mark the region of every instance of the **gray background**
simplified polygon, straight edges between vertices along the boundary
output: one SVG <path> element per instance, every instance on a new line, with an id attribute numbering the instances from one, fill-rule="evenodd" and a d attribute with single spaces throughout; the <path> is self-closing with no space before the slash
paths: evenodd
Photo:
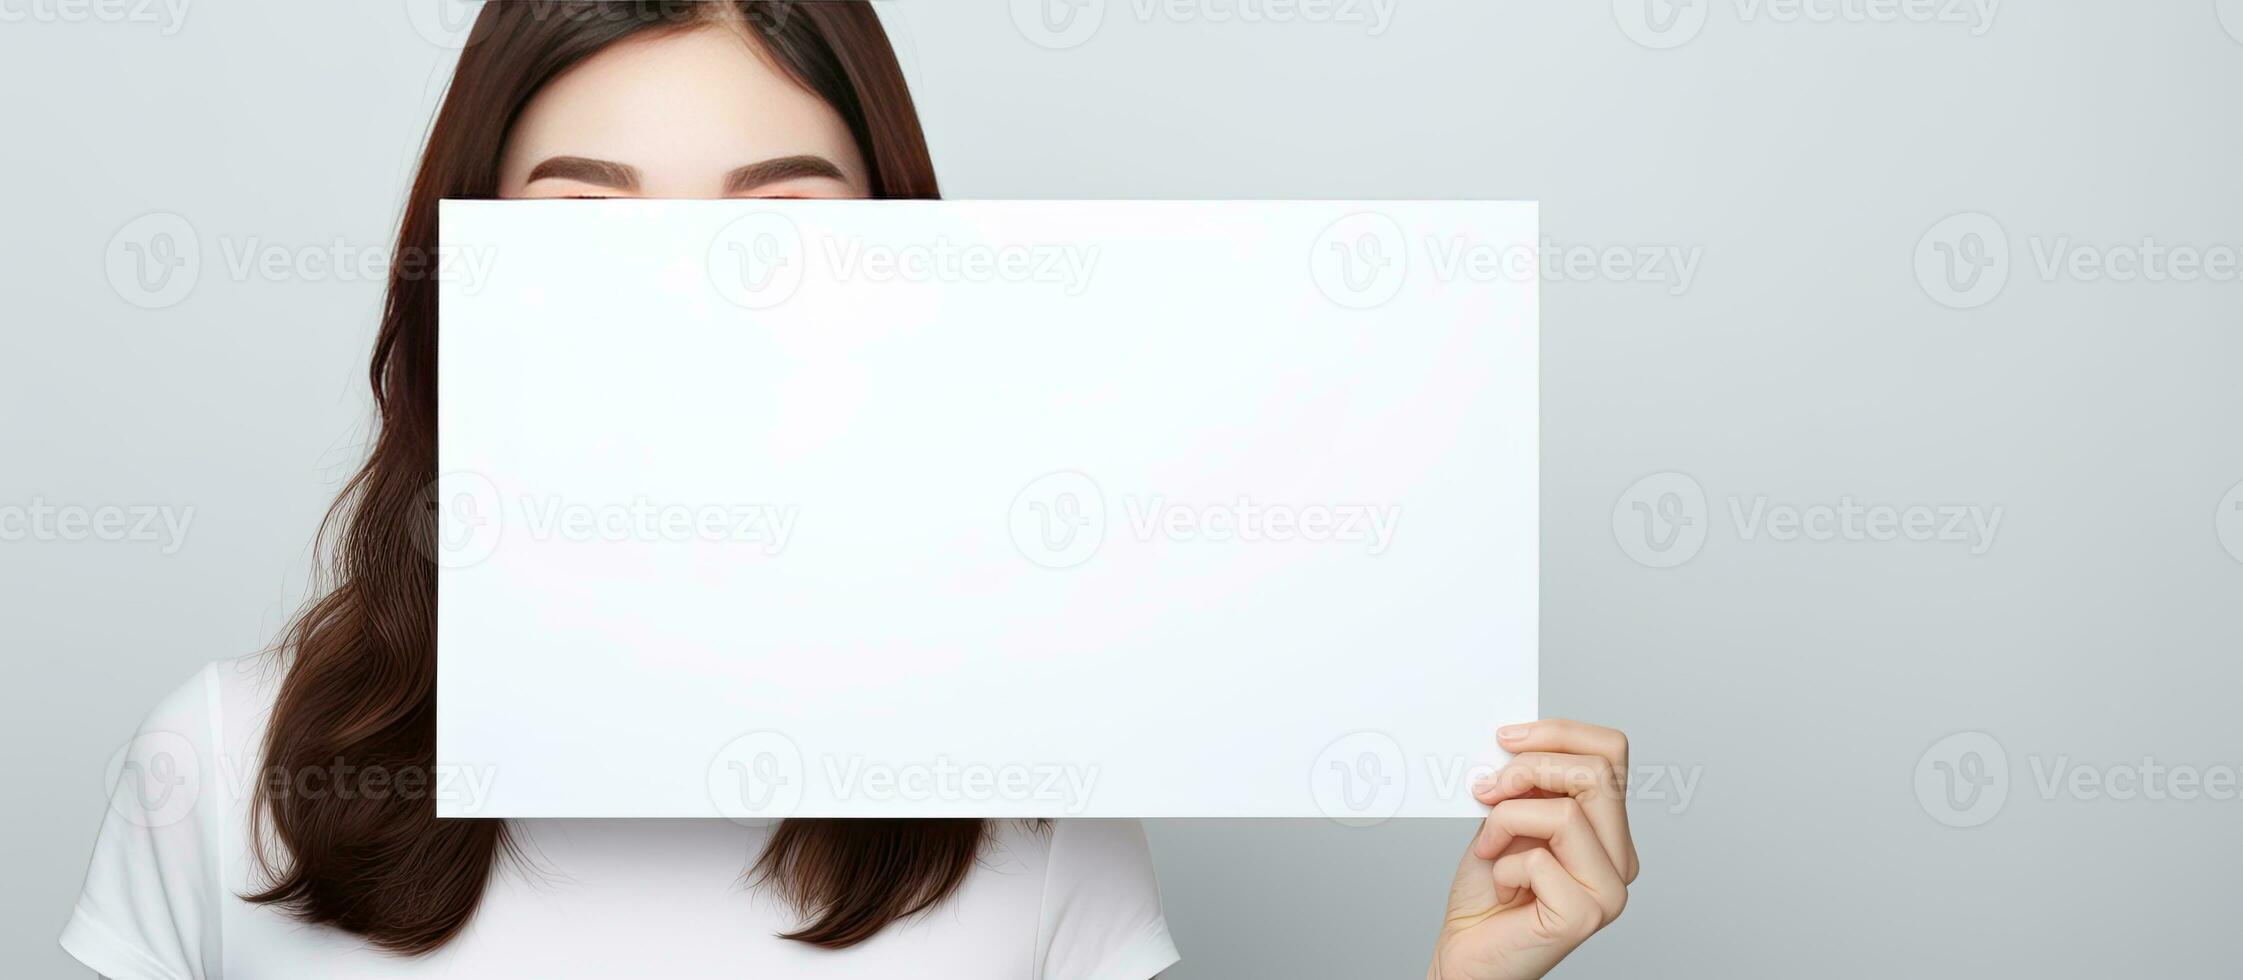
<path id="1" fill-rule="evenodd" d="M 2041 272 L 2035 247 L 2243 246 L 2243 146 L 2231 100 L 2243 87 L 2243 3 L 2003 3 L 1989 25 L 1785 18 L 1786 8 L 1699 0 L 1666 35 L 1639 30 L 1645 3 L 1393 0 L 1385 29 L 1308 9 L 1291 20 L 1213 20 L 1238 4 L 1104 2 L 1088 36 L 1022 30 L 1004 2 L 888 4 L 951 197 L 1472 197 L 1536 199 L 1556 246 L 1698 254 L 1689 288 L 1641 274 L 1587 274 L 1545 284 L 1545 704 L 1627 729 L 1636 743 L 1635 822 L 1646 869 L 1627 917 L 1560 969 L 1564 975 L 1883 976 L 2233 974 L 2243 801 L 2042 785 L 2059 765 L 2124 789 L 2145 765 L 2200 774 L 2243 764 L 2233 692 L 2243 677 L 2243 510 L 2238 282 L 2109 282 Z M 221 247 L 384 244 L 451 54 L 410 4 L 200 1 L 180 21 L 0 22 L 5 233 L 0 233 L 0 503 L 194 509 L 182 541 L 0 541 L 6 793 L 0 959 L 14 976 L 78 975 L 55 945 L 103 807 L 102 766 L 145 709 L 206 661 L 260 648 L 302 595 L 314 522 L 360 452 L 368 410 L 361 377 L 380 290 L 375 283 L 229 272 Z M 1423 967 L 1465 824 L 1207 823 L 1150 825 L 1185 976 L 1411 976 Z M 1780 540 L 1732 515 L 1766 505 L 2001 508 L 1989 541 Z M 135 308 L 104 271 L 113 235 L 155 210 L 185 217 L 204 249 L 194 291 L 160 311 Z M 1995 249 L 1969 310 L 1915 261 L 1941 244 Z M 1677 525 L 1642 523 L 1637 501 L 1703 535 L 1696 551 L 1655 549 Z M 1966 211 L 1999 223 L 1972 243 L 1926 232 Z M 1974 799 L 1945 766 L 1987 774 Z"/>

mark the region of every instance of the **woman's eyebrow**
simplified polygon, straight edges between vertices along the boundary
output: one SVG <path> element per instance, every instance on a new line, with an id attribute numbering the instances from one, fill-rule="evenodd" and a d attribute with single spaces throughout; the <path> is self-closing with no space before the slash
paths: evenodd
<path id="1" fill-rule="evenodd" d="M 725 194 L 744 193 L 769 184 L 797 178 L 827 178 L 844 181 L 844 174 L 832 160 L 808 153 L 775 158 L 737 168 L 726 175 Z"/>
<path id="2" fill-rule="evenodd" d="M 566 179 L 619 190 L 636 190 L 639 185 L 639 174 L 634 167 L 616 162 L 571 156 L 558 156 L 544 160 L 532 169 L 526 183 L 531 183 L 548 178 Z"/>

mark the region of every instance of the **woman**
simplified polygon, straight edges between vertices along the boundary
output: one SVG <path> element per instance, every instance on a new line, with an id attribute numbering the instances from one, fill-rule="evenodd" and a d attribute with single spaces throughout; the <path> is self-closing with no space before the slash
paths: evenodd
<path id="1" fill-rule="evenodd" d="M 277 661 L 217 662 L 154 711 L 127 757 L 82 897 L 62 941 L 79 960 L 109 978 L 728 976 L 1145 978 L 1175 962 L 1141 830 L 1129 821 L 786 821 L 764 827 L 701 822 L 436 820 L 434 800 L 434 564 L 425 558 L 435 528 L 423 494 L 435 476 L 435 284 L 413 257 L 434 255 L 439 198 L 934 198 L 936 178 L 903 77 L 875 16 L 864 3 L 507 3 L 486 5 L 440 111 L 406 209 L 371 375 L 381 422 L 375 447 L 336 507 L 335 584 L 290 627 Z M 1619 912 L 1636 867 L 1622 803 L 1626 742 L 1614 731 L 1551 720 L 1504 731 L 1517 760 L 1478 791 L 1494 808 L 1461 861 L 1429 975 L 1447 978 L 1537 977 Z"/>

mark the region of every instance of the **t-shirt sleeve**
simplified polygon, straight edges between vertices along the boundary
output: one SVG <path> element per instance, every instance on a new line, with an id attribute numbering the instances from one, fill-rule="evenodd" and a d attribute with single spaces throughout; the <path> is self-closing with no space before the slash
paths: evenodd
<path id="1" fill-rule="evenodd" d="M 1061 820 L 1054 823 L 1043 895 L 1037 954 L 1038 980 L 1147 980 L 1179 960 L 1164 917 L 1148 845 L 1142 826 L 1134 820 Z"/>
<path id="2" fill-rule="evenodd" d="M 110 794 L 81 895 L 59 940 L 66 951 L 86 967 L 111 980 L 214 980 L 220 976 L 219 865 L 215 836 L 226 802 L 219 791 L 222 766 L 217 754 L 217 681 L 214 664 L 166 698 L 149 714 L 134 737 L 109 760 L 106 772 Z"/>

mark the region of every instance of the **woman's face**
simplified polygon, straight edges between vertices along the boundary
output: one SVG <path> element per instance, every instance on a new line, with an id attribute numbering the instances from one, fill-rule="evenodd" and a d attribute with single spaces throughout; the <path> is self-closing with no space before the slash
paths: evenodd
<path id="1" fill-rule="evenodd" d="M 509 134 L 501 166 L 500 198 L 863 198 L 871 195 L 866 169 L 846 124 L 832 108 L 779 71 L 736 26 L 716 23 L 684 31 L 631 38 L 605 49 L 547 85 L 531 101 Z"/>

